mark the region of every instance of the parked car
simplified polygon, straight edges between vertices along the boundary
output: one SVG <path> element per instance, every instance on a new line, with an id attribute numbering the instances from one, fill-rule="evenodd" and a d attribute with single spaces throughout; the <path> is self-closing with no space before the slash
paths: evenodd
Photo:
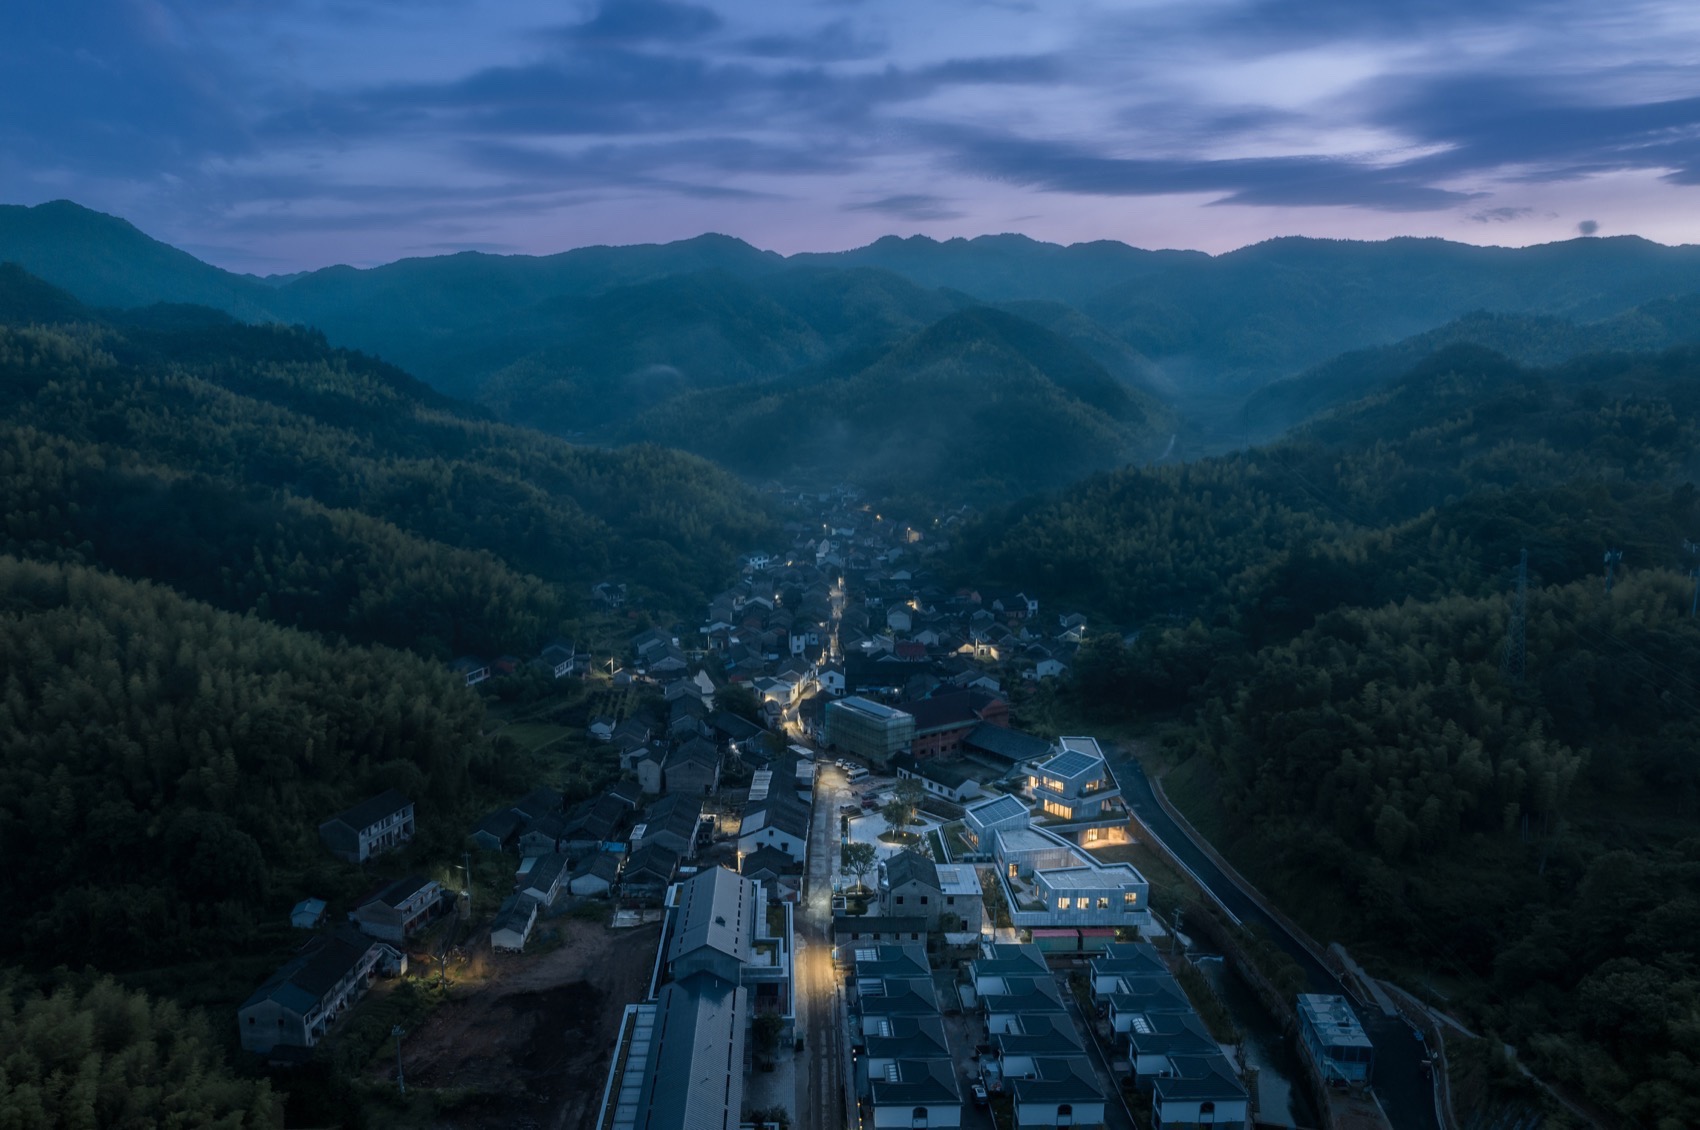
<path id="1" fill-rule="evenodd" d="M 978 1107 L 986 1107 L 988 1104 L 988 1095 L 986 1087 L 981 1083 L 976 1082 L 971 1087 L 974 1105 Z"/>

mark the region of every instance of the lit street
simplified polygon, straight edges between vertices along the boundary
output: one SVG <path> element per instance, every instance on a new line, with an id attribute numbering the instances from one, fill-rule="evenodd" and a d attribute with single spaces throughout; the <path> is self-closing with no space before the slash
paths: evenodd
<path id="1" fill-rule="evenodd" d="M 820 762 L 816 779 L 805 888 L 795 921 L 797 932 L 796 977 L 797 1031 L 807 1041 L 796 1080 L 798 1125 L 835 1130 L 845 1126 L 844 1026 L 831 950 L 831 896 L 839 857 L 838 810 L 846 795 L 844 774 L 829 762 Z"/>

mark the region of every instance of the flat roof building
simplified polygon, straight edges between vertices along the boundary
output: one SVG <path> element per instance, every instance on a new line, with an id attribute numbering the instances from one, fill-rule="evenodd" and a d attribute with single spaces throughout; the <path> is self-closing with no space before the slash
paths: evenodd
<path id="1" fill-rule="evenodd" d="M 853 696 L 826 703 L 824 743 L 830 748 L 862 757 L 880 767 L 886 766 L 893 755 L 909 751 L 915 734 L 915 719 L 907 713 L 858 696 Z"/>
<path id="2" fill-rule="evenodd" d="M 1374 1059 L 1373 1045 L 1346 999 L 1342 996 L 1322 994 L 1299 994 L 1298 999 L 1301 1043 L 1325 1078 L 1351 1084 L 1368 1083 L 1373 1073 Z"/>

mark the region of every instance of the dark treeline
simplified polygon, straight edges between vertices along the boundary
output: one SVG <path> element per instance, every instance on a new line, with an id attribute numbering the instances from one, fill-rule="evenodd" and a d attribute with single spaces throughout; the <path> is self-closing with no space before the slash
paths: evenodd
<path id="1" fill-rule="evenodd" d="M 161 580 L 201 599 L 299 626 L 438 654 L 524 651 L 559 631 L 591 583 L 609 577 L 630 582 L 637 595 L 674 608 L 693 604 L 729 573 L 733 558 L 769 528 L 754 497 L 721 471 L 688 456 L 653 448 L 587 450 L 482 419 L 371 358 L 330 349 L 309 331 L 239 326 L 212 312 L 176 309 L 43 326 L 0 325 L 0 443 L 8 552 L 93 564 Z M 0 323 L 42 311 L 52 291 L 13 270 Z"/>
<path id="2" fill-rule="evenodd" d="M 1700 498 L 1692 484 L 1700 409 L 1700 352 L 1593 357 L 1548 370 L 1527 370 L 1479 349 L 1442 352 L 1370 399 L 1322 419 L 1284 443 L 1186 467 L 1118 472 L 988 520 L 964 539 L 963 560 L 1143 629 L 1130 644 L 1106 631 L 1082 653 L 1073 690 L 1080 708 L 1109 718 L 1166 718 L 1172 792 L 1254 879 L 1320 936 L 1340 938 L 1420 991 L 1423 980 L 1442 985 L 1472 1022 L 1517 1045 L 1532 1067 L 1629 1123 L 1685 1126 L 1700 1121 L 1700 835 L 1700 676 L 1700 623 L 1688 616 L 1693 589 L 1682 541 L 1700 531 Z M 1517 556 L 1530 551 L 1526 677 L 1502 671 Z M 1601 559 L 1607 548 L 1624 551 L 1608 596 Z"/>
<path id="3" fill-rule="evenodd" d="M 576 629 L 591 583 L 612 578 L 654 610 L 694 607 L 771 528 L 756 496 L 709 463 L 653 447 L 593 451 L 495 422 L 365 355 L 332 349 L 312 330 L 243 326 L 214 311 L 176 305 L 121 312 L 91 310 L 14 268 L 0 265 L 0 853 L 0 895 L 12 913 L 0 943 L 0 1122 L 13 1126 L 279 1125 L 282 1100 L 266 1087 L 228 1074 L 229 1009 L 300 943 L 286 910 L 309 893 L 342 905 L 372 883 L 372 873 L 334 860 L 318 840 L 317 825 L 343 808 L 393 786 L 418 805 L 416 842 L 381 868 L 434 867 L 453 852 L 483 802 L 534 786 L 536 766 L 509 743 L 483 737 L 484 701 L 455 681 L 441 661 L 459 653 L 529 655 L 552 636 Z"/>
<path id="4" fill-rule="evenodd" d="M 336 870 L 317 841 L 317 823 L 364 796 L 395 786 L 416 800 L 424 827 L 438 814 L 460 818 L 476 758 L 492 756 L 478 737 L 483 708 L 470 692 L 453 690 L 438 665 L 400 651 L 327 645 L 306 634 L 188 601 L 166 588 L 73 566 L 31 563 L 0 556 L 0 751 L 0 849 L 9 864 L 0 873 L 0 894 L 14 910 L 3 946 L 7 957 L 38 968 L 60 963 L 119 971 L 173 964 L 252 948 L 261 912 L 291 901 L 304 872 Z"/>

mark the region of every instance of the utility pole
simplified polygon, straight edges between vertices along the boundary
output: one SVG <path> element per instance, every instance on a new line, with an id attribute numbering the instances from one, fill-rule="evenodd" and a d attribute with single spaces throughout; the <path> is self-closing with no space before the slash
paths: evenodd
<path id="1" fill-rule="evenodd" d="M 1527 550 L 1523 549 L 1520 554 L 1515 593 L 1513 600 L 1501 670 L 1503 676 L 1508 682 L 1521 683 L 1526 673 L 1527 570 Z"/>

